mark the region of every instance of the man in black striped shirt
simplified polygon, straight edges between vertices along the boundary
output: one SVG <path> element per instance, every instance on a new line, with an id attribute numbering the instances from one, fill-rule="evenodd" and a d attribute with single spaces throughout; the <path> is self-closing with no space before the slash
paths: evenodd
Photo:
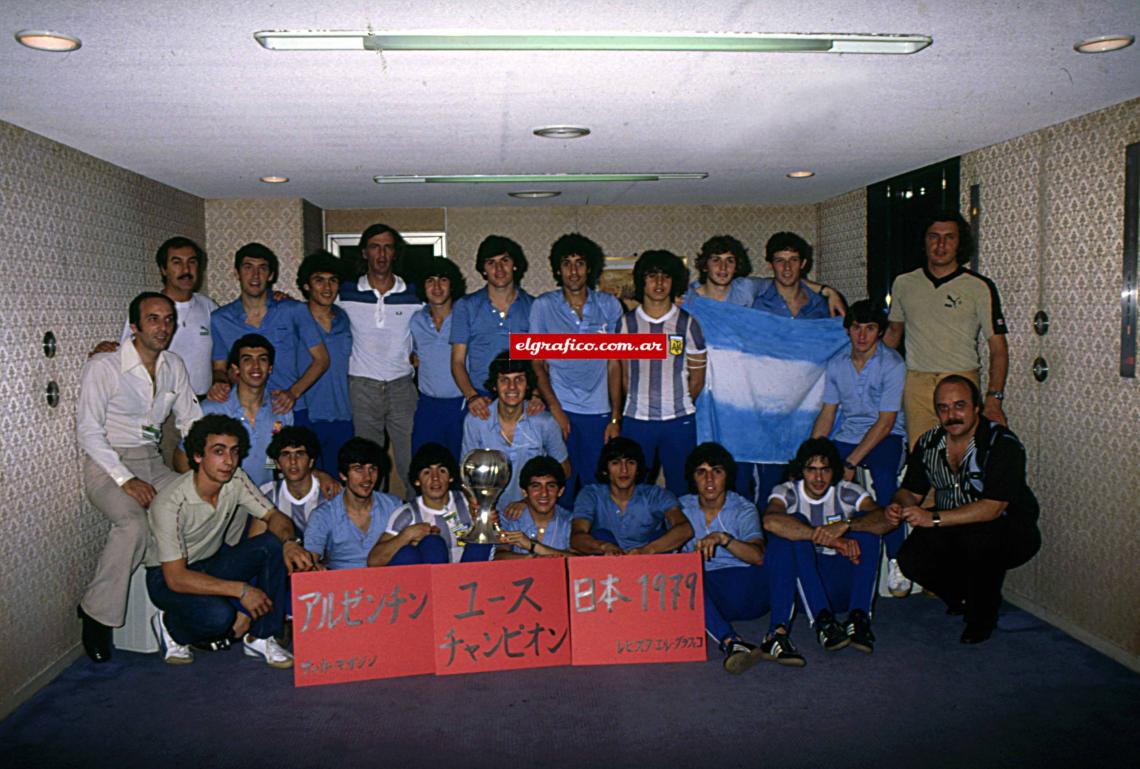
<path id="1" fill-rule="evenodd" d="M 899 552 L 898 561 L 905 575 L 938 595 L 947 603 L 949 615 L 965 614 L 966 626 L 960 640 L 968 645 L 988 640 L 996 624 L 1005 572 L 1027 562 L 1041 546 L 1037 524 L 1039 506 L 1025 479 L 1025 449 L 1010 430 L 981 416 L 982 402 L 978 386 L 965 376 L 951 375 L 941 380 L 934 391 L 934 404 L 940 425 L 921 435 L 909 457 L 904 480 L 885 512 L 890 523 L 908 522 L 913 530 Z M 935 494 L 935 508 L 930 511 L 919 506 L 932 487 Z"/>

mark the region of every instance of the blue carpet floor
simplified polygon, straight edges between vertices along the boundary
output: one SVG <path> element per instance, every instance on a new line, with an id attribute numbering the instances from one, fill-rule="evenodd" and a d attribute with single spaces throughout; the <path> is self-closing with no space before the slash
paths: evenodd
<path id="1" fill-rule="evenodd" d="M 1140 676 L 1015 608 L 1005 606 L 996 636 L 975 648 L 958 644 L 961 620 L 944 616 L 941 602 L 914 595 L 906 600 L 880 600 L 876 613 L 877 647 L 871 656 L 849 649 L 827 654 L 812 642 L 805 622 L 798 620 L 792 635 L 809 662 L 803 670 L 762 663 L 738 678 L 723 672 L 719 652 L 706 663 L 550 669 L 439 678 L 430 676 L 294 690 L 291 675 L 244 657 L 239 650 L 199 655 L 193 666 L 166 667 L 158 656 L 118 652 L 110 664 L 95 665 L 82 658 L 0 724 L 0 766 L 9 769 L 69 767 L 199 767 L 203 769 L 311 767 L 497 767 L 807 767 L 1135 767 L 1140 765 Z M 766 622 L 738 623 L 738 629 L 757 639 Z"/>

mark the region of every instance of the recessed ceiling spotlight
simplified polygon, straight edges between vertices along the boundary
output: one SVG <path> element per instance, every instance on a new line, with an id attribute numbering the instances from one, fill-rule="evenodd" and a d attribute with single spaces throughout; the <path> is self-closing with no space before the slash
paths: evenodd
<path id="1" fill-rule="evenodd" d="M 788 178 L 796 179 L 809 178 L 814 176 L 815 172 L 808 170 L 796 170 L 798 171 L 793 171 L 786 174 Z"/>
<path id="2" fill-rule="evenodd" d="M 1122 49 L 1132 45 L 1135 40 L 1134 35 L 1107 35 L 1091 38 L 1074 45 L 1074 50 L 1080 53 L 1103 53 Z"/>
<path id="3" fill-rule="evenodd" d="M 522 199 L 538 199 L 551 198 L 560 196 L 561 192 L 559 191 L 519 191 L 507 193 L 512 197 Z"/>
<path id="4" fill-rule="evenodd" d="M 73 51 L 81 47 L 81 41 L 76 37 L 48 31 L 38 30 L 21 30 L 15 34 L 15 39 L 24 46 L 37 50 L 52 52 L 68 52 Z"/>
<path id="5" fill-rule="evenodd" d="M 544 138 L 559 139 L 571 139 L 580 138 L 589 135 L 591 132 L 589 128 L 580 126 L 558 125 L 535 128 L 533 132 L 536 136 Z"/>
<path id="6" fill-rule="evenodd" d="M 263 176 L 258 180 L 264 183 L 271 184 L 281 184 L 289 182 L 289 177 L 280 176 Z"/>

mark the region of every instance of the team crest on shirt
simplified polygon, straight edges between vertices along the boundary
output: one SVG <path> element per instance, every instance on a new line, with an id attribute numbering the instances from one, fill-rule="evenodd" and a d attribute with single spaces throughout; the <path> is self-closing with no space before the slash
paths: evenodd
<path id="1" fill-rule="evenodd" d="M 274 435 L 278 434 L 283 427 L 283 422 L 280 420 L 276 420 L 273 425 L 272 432 Z"/>
<path id="2" fill-rule="evenodd" d="M 668 351 L 670 355 L 676 356 L 681 355 L 684 351 L 684 337 L 680 335 L 669 335 L 668 342 Z"/>

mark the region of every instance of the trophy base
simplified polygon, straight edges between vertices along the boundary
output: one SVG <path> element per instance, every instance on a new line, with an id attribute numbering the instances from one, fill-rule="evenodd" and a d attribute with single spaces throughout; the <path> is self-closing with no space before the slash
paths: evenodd
<path id="1" fill-rule="evenodd" d="M 472 530 L 460 536 L 459 541 L 465 544 L 497 544 L 501 541 L 499 537 L 499 531 L 494 529 L 490 531 L 478 531 Z"/>

